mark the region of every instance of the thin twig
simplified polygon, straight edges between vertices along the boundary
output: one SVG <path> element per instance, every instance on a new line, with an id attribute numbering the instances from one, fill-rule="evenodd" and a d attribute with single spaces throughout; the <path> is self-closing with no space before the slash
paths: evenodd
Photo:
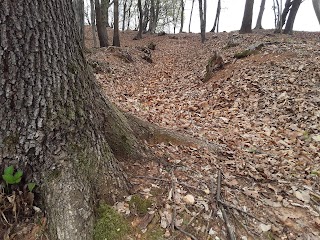
<path id="1" fill-rule="evenodd" d="M 171 173 L 172 187 L 172 192 L 173 208 L 172 217 L 171 226 L 171 230 L 172 234 L 174 232 L 175 224 L 176 212 L 175 195 L 175 183 L 176 185 L 175 181 L 176 181 L 175 179 L 174 170 L 173 168 Z"/>
<path id="2" fill-rule="evenodd" d="M 189 237 L 193 240 L 198 240 L 195 236 L 190 233 L 186 232 L 186 231 L 179 227 L 175 226 L 175 228 L 181 232 Z"/>
<path id="3" fill-rule="evenodd" d="M 218 172 L 217 181 L 217 191 L 216 198 L 218 206 L 219 206 L 223 216 L 223 218 L 225 222 L 228 234 L 229 239 L 232 240 L 236 240 L 236 239 L 233 232 L 231 227 L 223 204 L 221 204 L 220 195 L 221 197 L 221 171 L 219 168 Z"/>

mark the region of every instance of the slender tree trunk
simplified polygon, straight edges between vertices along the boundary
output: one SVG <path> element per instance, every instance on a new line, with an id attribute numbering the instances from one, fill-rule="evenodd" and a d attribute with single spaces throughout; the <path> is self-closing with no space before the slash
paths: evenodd
<path id="1" fill-rule="evenodd" d="M 141 0 L 138 0 L 138 4 L 139 16 L 139 27 L 137 37 L 136 35 L 135 39 L 142 39 L 143 23 L 143 13 Z"/>
<path id="2" fill-rule="evenodd" d="M 262 19 L 265 7 L 265 4 L 266 0 L 261 0 L 260 8 L 259 13 L 256 24 L 255 29 L 263 29 L 262 26 Z"/>
<path id="3" fill-rule="evenodd" d="M 130 28 L 131 15 L 131 11 L 133 0 L 130 0 L 130 4 L 128 10 L 127 26 L 127 30 L 131 29 Z"/>
<path id="4" fill-rule="evenodd" d="M 319 23 L 320 25 L 320 1 L 318 0 L 312 0 L 313 4 L 313 7 L 317 17 Z"/>
<path id="5" fill-rule="evenodd" d="M 246 33 L 252 33 L 252 27 L 251 29 L 252 23 L 252 18 L 253 10 L 254 0 L 246 0 L 245 8 L 244 13 L 244 14 L 241 27 L 239 33 L 243 34 Z"/>
<path id="6" fill-rule="evenodd" d="M 297 13 L 299 8 L 302 1 L 303 0 L 293 0 L 292 4 L 286 25 L 284 31 L 285 34 L 292 34 L 293 32 L 293 27 L 295 19 Z"/>
<path id="7" fill-rule="evenodd" d="M 105 23 L 105 18 L 103 13 L 102 15 L 102 11 L 101 7 L 100 2 L 99 0 L 95 0 L 96 19 L 96 23 L 97 27 L 98 36 L 100 44 L 100 47 L 107 47 L 108 45 L 108 37 L 106 28 Z"/>
<path id="8" fill-rule="evenodd" d="M 114 0 L 114 29 L 113 42 L 113 46 L 115 46 L 120 47 L 120 43 L 119 28 L 119 2 L 118 0 Z"/>
<path id="9" fill-rule="evenodd" d="M 91 29 L 94 45 L 95 49 L 98 46 L 96 36 L 96 24 L 95 9 L 94 0 L 90 0 L 90 4 L 91 18 Z"/>
<path id="10" fill-rule="evenodd" d="M 217 28 L 217 33 L 218 31 L 218 25 L 220 16 L 221 8 L 221 0 L 218 0 L 218 2 L 216 14 L 215 21 L 213 27 L 210 32 L 215 32 L 216 26 Z"/>
<path id="11" fill-rule="evenodd" d="M 282 13 L 280 11 L 279 16 L 279 17 L 277 25 L 277 30 L 276 28 L 275 33 L 279 33 L 281 32 L 284 25 L 285 25 L 287 16 L 291 8 L 293 1 L 289 0 L 286 0 L 285 6 Z M 280 24 L 281 21 L 281 26 Z"/>
<path id="12" fill-rule="evenodd" d="M 189 23 L 189 25 L 188 30 L 190 34 L 191 31 L 191 23 L 193 11 L 194 4 L 195 0 L 192 0 L 192 4 L 190 16 Z"/>
<path id="13" fill-rule="evenodd" d="M 35 1 L 0 1 L 1 24 L 0 33 L 1 38 L 0 46 L 0 162 L 5 165 L 13 165 L 24 170 L 29 166 L 34 175 L 27 178 L 34 178 L 43 194 L 50 239 L 59 240 L 89 240 L 93 239 L 94 204 L 98 203 L 99 199 L 112 202 L 125 192 L 128 187 L 124 173 L 115 157 L 127 159 L 140 147 L 125 117 L 106 99 L 86 62 L 80 45 L 79 36 L 71 1 L 67 0 L 43 0 Z"/>
<path id="14" fill-rule="evenodd" d="M 181 0 L 181 14 L 180 18 L 181 16 L 180 23 L 180 31 L 178 32 L 182 33 L 183 32 L 184 22 L 184 11 L 185 5 L 184 0 Z"/>
<path id="15" fill-rule="evenodd" d="M 155 31 L 156 18 L 155 7 L 155 0 L 151 0 L 150 3 L 151 3 L 150 8 L 150 18 L 149 31 L 150 33 L 154 33 Z"/>
<path id="16" fill-rule="evenodd" d="M 145 32 L 147 31 L 147 27 L 150 20 L 149 4 L 149 0 L 146 0 L 145 2 L 143 14 L 143 26 L 142 31 Z"/>
<path id="17" fill-rule="evenodd" d="M 127 9 L 127 0 L 125 0 L 124 3 L 123 10 L 123 14 L 122 27 L 122 31 L 126 30 L 125 29 L 125 24 Z"/>
<path id="18" fill-rule="evenodd" d="M 200 21 L 201 37 L 201 42 L 204 43 L 205 41 L 205 16 L 203 6 L 202 7 L 203 3 L 202 0 L 199 0 L 199 9 Z M 207 1 L 205 0 L 204 1 L 204 6 L 206 6 L 205 2 Z"/>

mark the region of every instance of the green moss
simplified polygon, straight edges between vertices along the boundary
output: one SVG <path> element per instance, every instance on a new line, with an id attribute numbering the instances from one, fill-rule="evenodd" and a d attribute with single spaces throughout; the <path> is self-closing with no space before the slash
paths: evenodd
<path id="1" fill-rule="evenodd" d="M 113 208 L 105 204 L 103 204 L 99 206 L 98 211 L 98 218 L 95 224 L 94 231 L 94 240 L 122 240 L 128 234 L 130 229 L 129 225 L 121 215 L 116 212 Z"/>
<path id="2" fill-rule="evenodd" d="M 71 71 L 71 73 L 76 75 L 79 71 L 79 68 L 77 64 L 73 62 L 71 62 L 67 64 L 67 68 L 70 73 Z"/>
<path id="3" fill-rule="evenodd" d="M 133 195 L 129 203 L 130 207 L 130 209 L 134 209 L 138 215 L 143 215 L 147 213 L 149 208 L 152 206 L 152 201 L 149 199 L 144 199 L 142 198 L 138 195 Z"/>
<path id="4" fill-rule="evenodd" d="M 247 57 L 255 53 L 254 52 L 253 50 L 244 50 L 244 51 L 237 53 L 233 56 L 238 59 L 239 59 Z"/>

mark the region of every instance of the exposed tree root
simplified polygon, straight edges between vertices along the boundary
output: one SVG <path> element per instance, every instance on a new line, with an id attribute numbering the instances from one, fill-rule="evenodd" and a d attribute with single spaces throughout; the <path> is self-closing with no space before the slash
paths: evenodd
<path id="1" fill-rule="evenodd" d="M 173 130 L 169 130 L 150 123 L 142 120 L 131 114 L 125 113 L 129 123 L 134 133 L 139 139 L 144 140 L 152 144 L 163 143 L 168 143 L 176 145 L 181 145 L 189 147 L 200 148 L 207 148 L 210 152 L 219 153 L 231 153 L 225 146 L 219 145 L 215 143 L 205 141 L 194 137 L 186 133 L 181 133 Z"/>

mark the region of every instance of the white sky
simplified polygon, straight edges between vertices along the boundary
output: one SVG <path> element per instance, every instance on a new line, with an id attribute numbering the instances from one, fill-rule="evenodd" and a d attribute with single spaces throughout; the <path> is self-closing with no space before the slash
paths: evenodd
<path id="1" fill-rule="evenodd" d="M 221 0 L 222 10 L 220 16 L 219 32 L 224 31 L 228 31 L 239 30 L 241 26 L 245 3 L 245 0 Z M 297 14 L 293 29 L 301 31 L 320 31 L 320 26 L 313 9 L 312 0 L 306 0 L 302 2 L 302 3 Z M 265 29 L 274 29 L 274 15 L 272 7 L 274 1 L 270 0 L 266 0 L 266 4 L 264 13 L 262 21 L 262 27 Z M 207 22 L 206 31 L 210 31 L 212 29 L 214 21 L 216 11 L 216 7 L 218 0 L 207 0 Z M 198 0 L 195 1 L 191 26 L 191 31 L 196 32 L 200 31 Z M 188 31 L 189 20 L 192 0 L 187 0 L 184 27 L 184 31 Z M 255 27 L 257 18 L 259 11 L 261 0 L 255 0 L 254 3 L 253 17 L 252 28 Z M 285 1 L 286 0 L 282 0 L 284 6 Z"/>

